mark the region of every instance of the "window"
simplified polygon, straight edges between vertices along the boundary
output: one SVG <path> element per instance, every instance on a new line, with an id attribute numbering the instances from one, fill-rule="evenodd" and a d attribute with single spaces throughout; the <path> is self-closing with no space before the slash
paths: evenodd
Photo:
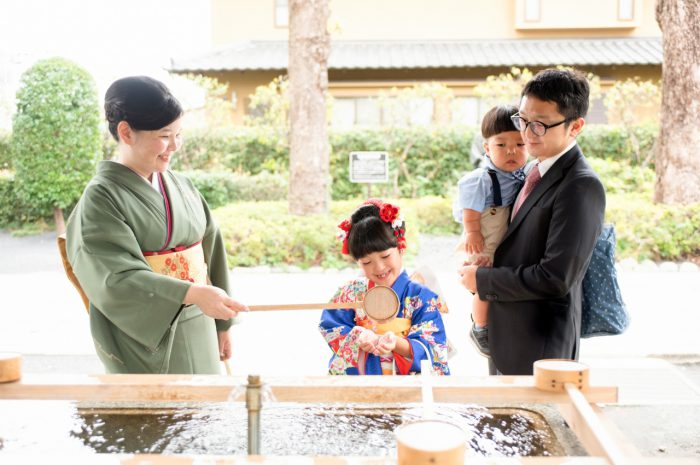
<path id="1" fill-rule="evenodd" d="M 536 22 L 540 21 L 540 0 L 525 0 L 525 11 L 524 20 L 530 22 Z"/>
<path id="2" fill-rule="evenodd" d="M 623 21 L 630 21 L 634 20 L 634 6 L 635 0 L 618 0 L 618 20 Z"/>
<path id="3" fill-rule="evenodd" d="M 431 124 L 433 119 L 434 101 L 428 97 L 420 97 L 408 100 L 398 99 L 387 99 L 383 109 L 383 115 L 382 122 L 384 125 L 397 126 L 422 126 Z"/>
<path id="4" fill-rule="evenodd" d="M 366 97 L 360 98 L 337 98 L 333 100 L 332 119 L 332 126 L 338 128 L 350 128 L 354 126 L 379 126 L 381 121 L 381 113 L 377 99 Z"/>
<path id="5" fill-rule="evenodd" d="M 355 103 L 354 99 L 344 98 L 337 98 L 333 100 L 332 115 L 332 126 L 338 128 L 351 128 L 355 123 Z"/>
<path id="6" fill-rule="evenodd" d="M 451 100 L 451 123 L 459 125 L 479 125 L 481 120 L 480 109 L 480 99 L 477 97 L 457 97 Z"/>
<path id="7" fill-rule="evenodd" d="M 376 126 L 380 125 L 380 108 L 377 99 L 373 98 L 359 98 L 355 100 L 355 124 L 362 126 Z"/>
<path id="8" fill-rule="evenodd" d="M 380 106 L 380 99 L 373 97 L 360 97 L 344 98 L 334 98 L 332 113 L 332 126 L 338 128 L 349 128 L 355 126 L 368 126 L 372 127 L 383 126 L 415 126 L 431 124 L 433 119 L 433 100 L 429 98 L 416 98 L 409 101 L 401 101 L 394 99 L 388 99 Z"/>
<path id="9" fill-rule="evenodd" d="M 288 0 L 274 0 L 275 2 L 274 15 L 275 13 L 275 26 L 277 27 L 284 28 L 288 27 L 289 19 L 289 15 Z"/>

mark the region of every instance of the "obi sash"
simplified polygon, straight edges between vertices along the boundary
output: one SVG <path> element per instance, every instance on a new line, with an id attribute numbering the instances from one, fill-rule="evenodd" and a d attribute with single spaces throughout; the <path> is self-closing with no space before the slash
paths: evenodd
<path id="1" fill-rule="evenodd" d="M 153 252 L 143 252 L 144 257 L 153 271 L 163 275 L 187 281 L 197 284 L 208 285 L 207 269 L 201 241 L 189 246 L 179 247 L 163 251 Z"/>

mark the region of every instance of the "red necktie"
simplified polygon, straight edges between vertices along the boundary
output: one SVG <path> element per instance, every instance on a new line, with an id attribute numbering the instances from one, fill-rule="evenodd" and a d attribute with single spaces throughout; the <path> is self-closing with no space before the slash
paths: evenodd
<path id="1" fill-rule="evenodd" d="M 514 205 L 511 217 L 511 221 L 515 216 L 527 197 L 539 182 L 541 180 L 541 176 L 539 170 L 538 165 L 534 165 L 526 177 L 522 190 Z"/>

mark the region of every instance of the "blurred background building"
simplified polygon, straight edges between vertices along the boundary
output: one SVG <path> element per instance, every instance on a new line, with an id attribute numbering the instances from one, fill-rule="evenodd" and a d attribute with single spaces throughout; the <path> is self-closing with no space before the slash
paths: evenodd
<path id="1" fill-rule="evenodd" d="M 434 82 L 447 86 L 451 91 L 451 98 L 443 101 L 428 97 L 416 97 L 412 118 L 414 124 L 448 123 L 477 124 L 488 106 L 473 90 L 489 76 L 507 73 L 514 67 L 534 72 L 547 67 L 562 65 L 593 73 L 600 78 L 601 95 L 593 104 L 587 121 L 605 124 L 607 117 L 602 102 L 606 90 L 618 82 L 634 77 L 656 81 L 661 78 L 662 52 L 661 33 L 655 18 L 655 2 L 651 0 L 478 0 L 332 0 L 329 26 L 332 42 L 329 63 L 329 92 L 334 99 L 332 121 L 334 127 L 386 125 L 388 116 L 376 97 L 389 89 Z M 250 96 L 257 88 L 286 73 L 289 0 L 210 0 L 212 50 L 198 54 L 173 58 L 169 71 L 180 74 L 195 73 L 214 78 L 227 85 L 233 122 L 239 125 L 250 112 Z"/>

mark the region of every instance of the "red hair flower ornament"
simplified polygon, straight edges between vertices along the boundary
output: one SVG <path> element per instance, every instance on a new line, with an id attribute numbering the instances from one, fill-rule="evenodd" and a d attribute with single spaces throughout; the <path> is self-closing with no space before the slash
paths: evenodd
<path id="1" fill-rule="evenodd" d="M 406 249 L 406 244 L 404 222 L 403 216 L 400 213 L 400 208 L 389 203 L 385 203 L 378 199 L 370 199 L 363 204 L 366 205 L 376 205 L 379 209 L 379 216 L 382 221 L 389 223 L 397 240 L 397 247 L 400 251 Z M 348 242 L 348 238 L 352 225 L 350 221 L 346 219 L 338 225 L 339 230 L 336 236 L 342 243 L 342 248 L 341 252 L 346 255 L 349 255 Z"/>

